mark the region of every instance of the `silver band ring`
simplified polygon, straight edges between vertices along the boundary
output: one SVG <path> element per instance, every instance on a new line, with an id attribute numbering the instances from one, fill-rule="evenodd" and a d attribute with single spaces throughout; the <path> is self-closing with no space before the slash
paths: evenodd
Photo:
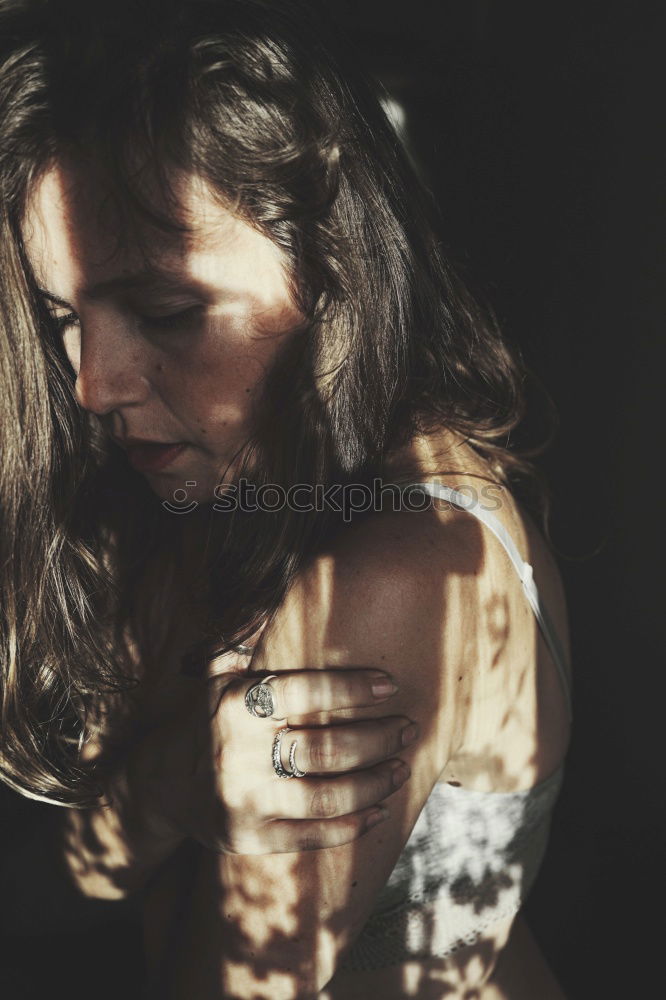
<path id="1" fill-rule="evenodd" d="M 293 739 L 289 752 L 289 766 L 294 777 L 301 777 L 305 776 L 306 772 L 300 770 L 296 764 L 295 759 L 295 753 L 298 741 Z"/>
<path id="2" fill-rule="evenodd" d="M 272 717 L 275 710 L 275 706 L 274 693 L 268 682 L 273 679 L 277 679 L 277 675 L 271 675 L 264 678 L 250 687 L 245 694 L 245 705 L 249 713 L 256 718 L 267 718 Z"/>
<path id="3" fill-rule="evenodd" d="M 291 770 L 287 770 L 282 766 L 281 749 L 281 742 L 283 735 L 292 731 L 290 727 L 285 727 L 276 732 L 273 743 L 272 752 L 272 760 L 273 768 L 277 776 L 281 778 L 286 778 L 301 777 L 305 776 L 306 772 L 299 770 L 295 763 L 295 751 L 297 744 L 297 740 L 293 740 L 289 752 L 289 763 Z"/>

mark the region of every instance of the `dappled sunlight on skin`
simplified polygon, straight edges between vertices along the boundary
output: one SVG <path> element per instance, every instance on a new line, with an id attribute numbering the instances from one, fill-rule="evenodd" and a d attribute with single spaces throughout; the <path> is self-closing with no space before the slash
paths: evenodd
<path id="1" fill-rule="evenodd" d="M 134 220 L 131 226 L 112 210 L 113 199 L 104 200 L 103 178 L 64 157 L 39 179 L 29 201 L 23 234 L 37 284 L 46 292 L 45 305 L 55 317 L 74 316 L 61 329 L 62 348 L 76 377 L 75 391 L 79 405 L 98 416 L 106 432 L 116 438 L 133 437 L 187 445 L 174 462 L 160 470 L 146 473 L 151 488 L 162 500 L 173 501 L 175 492 L 188 484 L 188 501 L 212 505 L 218 483 L 229 480 L 229 472 L 251 433 L 254 411 L 265 377 L 304 320 L 292 301 L 284 253 L 255 228 L 229 212 L 201 178 L 174 171 L 171 182 L 181 221 L 192 225 L 192 233 L 166 233 Z M 153 192 L 157 207 L 167 214 L 174 208 Z M 173 327 L 160 325 L 165 316 L 182 317 Z"/>
<path id="2" fill-rule="evenodd" d="M 334 970 L 338 941 L 349 936 L 349 916 L 344 910 L 360 876 L 357 845 L 327 851 L 328 859 L 321 870 L 306 856 L 241 859 L 231 856 L 217 858 L 201 851 L 195 886 L 187 901 L 187 918 L 181 922 L 182 902 L 173 901 L 174 919 L 178 927 L 178 960 L 168 954 L 156 982 L 169 981 L 174 997 L 217 996 L 223 981 L 223 996 L 300 996 L 304 983 L 315 982 L 312 965 Z M 262 641 L 252 663 L 252 670 L 268 669 L 276 673 L 285 668 L 349 665 L 349 650 L 341 647 L 335 633 L 343 624 L 350 648 L 357 648 L 357 637 L 348 634 L 349 622 L 335 622 L 338 592 L 346 586 L 333 557 L 324 553 L 308 580 L 308 601 L 293 602 Z M 397 855 L 410 830 L 407 826 L 390 835 Z M 380 649 L 368 664 L 392 669 Z M 386 618 L 386 649 L 391 649 L 397 638 L 390 635 L 391 615 Z M 328 608 L 326 620 L 312 616 L 312 608 Z M 363 711 L 367 717 L 385 714 L 385 707 Z M 379 848 L 385 838 L 378 832 L 374 840 Z M 411 795 L 427 795 L 427 789 L 411 791 Z M 342 721 L 351 713 L 339 712 L 336 721 Z M 425 649 L 417 649 L 414 656 L 425 657 Z M 289 991 L 288 977 L 297 973 Z M 297 944 L 302 934 L 304 947 L 301 952 Z M 329 894 L 327 888 L 336 885 L 337 893 Z M 314 940 L 310 930 L 320 928 Z M 368 662 L 364 649 L 360 660 Z M 433 695 L 441 696 L 434 684 Z M 341 885 L 349 888 L 340 894 Z M 396 599 L 400 589 L 396 582 Z M 386 615 L 387 609 L 376 609 Z"/>
<path id="3" fill-rule="evenodd" d="M 143 893 L 149 1000 L 343 1000 L 453 997 L 462 1000 L 499 1000 L 510 973 L 487 993 L 513 920 L 495 926 L 497 902 L 519 884 L 519 851 L 508 836 L 495 852 L 505 867 L 486 863 L 495 849 L 492 808 L 460 807 L 462 836 L 442 835 L 434 868 L 419 867 L 428 833 L 428 802 L 464 800 L 463 793 L 522 791 L 548 774 L 563 752 L 551 714 L 553 678 L 540 682 L 534 664 L 541 659 L 536 626 L 513 572 L 492 538 L 468 512 L 359 518 L 299 577 L 250 661 L 229 659 L 219 670 L 285 671 L 373 665 L 395 674 L 401 684 L 395 710 L 420 724 L 420 741 L 399 754 L 411 766 L 411 780 L 388 798 L 389 820 L 350 845 L 315 852 L 312 834 L 294 842 L 293 854 L 258 855 L 217 853 L 189 840 L 170 850 Z M 187 271 L 196 295 L 157 302 L 94 296 L 89 289 L 145 262 L 133 244 L 97 246 L 100 233 L 124 230 L 114 212 L 93 224 L 99 204 L 87 200 L 78 182 L 46 197 L 63 208 L 65 239 L 48 242 L 57 229 L 44 224 L 42 246 L 29 248 L 39 283 L 54 289 L 50 302 L 79 314 L 62 327 L 81 405 L 99 416 L 108 432 L 168 439 L 188 446 L 177 474 L 154 472 L 152 487 L 158 505 L 191 479 L 190 498 L 205 504 L 250 433 L 264 374 L 271 372 L 283 341 L 298 330 L 277 238 L 286 246 L 285 225 L 295 220 L 285 205 L 272 217 L 275 244 L 244 223 L 216 213 L 204 190 L 175 184 L 174 193 L 202 223 L 201 244 L 152 239 L 150 251 Z M 176 759 L 201 765 L 200 755 L 181 753 L 177 737 L 156 784 L 183 807 L 162 815 L 205 841 L 202 801 L 216 806 L 214 846 L 222 843 L 236 813 L 276 830 L 290 791 L 314 786 L 313 775 L 281 783 L 270 771 L 271 721 L 249 735 L 241 698 L 217 728 L 199 715 L 206 767 L 186 772 L 197 793 L 203 784 L 210 797 L 176 795 Z M 371 973 L 344 971 L 344 961 L 362 938 L 398 859 L 410 864 L 424 890 L 436 888 L 455 919 L 463 912 L 480 931 L 460 934 L 475 943 L 436 960 L 445 925 L 424 894 L 405 897 L 421 919 L 413 960 Z M 132 825 L 132 797 L 121 776 L 112 792 L 117 814 L 95 810 L 72 814 L 63 837 L 73 879 L 92 894 L 125 896 L 142 876 L 132 865 L 146 831 Z M 184 649 L 200 636 L 174 634 L 191 609 L 175 595 L 172 608 L 159 607 L 145 628 L 168 653 L 147 663 L 142 706 L 155 726 L 191 685 L 173 678 Z M 293 243 L 305 285 L 346 294 L 354 268 L 341 269 L 335 288 L 314 265 L 324 242 L 323 201 L 308 223 L 307 197 L 299 206 Z M 453 379 L 460 389 L 450 408 L 462 425 L 468 364 L 456 353 L 458 308 L 461 334 L 473 327 L 477 313 L 456 291 L 452 276 L 438 318 L 447 318 Z M 411 422 L 406 363 L 396 374 L 372 363 L 370 348 L 357 356 L 366 376 L 387 377 L 387 430 Z M 437 398 L 435 337 L 428 356 L 404 336 L 399 356 L 409 359 L 423 401 Z M 332 439 L 342 457 L 366 454 L 343 439 L 339 424 L 351 413 L 364 433 L 363 397 L 342 397 Z M 184 334 L 148 335 L 151 307 L 199 317 Z M 472 447 L 465 447 L 446 480 L 457 486 L 483 478 Z M 396 244 L 380 271 L 408 321 L 407 284 L 398 280 Z M 272 592 L 276 576 L 260 578 L 252 542 L 242 548 L 257 603 Z M 448 453 L 449 437 L 440 451 L 421 440 L 412 447 L 423 479 Z M 413 319 L 435 301 L 434 270 L 425 269 L 422 294 L 413 293 Z M 414 261 L 425 265 L 433 243 L 421 241 L 418 211 L 403 231 L 415 234 Z M 500 515 L 525 553 L 527 536 L 509 502 Z M 469 424 L 494 406 L 491 392 L 470 403 Z M 280 171 L 292 186 L 301 178 L 290 147 Z M 358 711 L 321 713 L 320 726 L 359 718 Z M 344 249 L 344 209 L 326 236 Z M 278 528 L 271 540 L 280 556 L 291 556 Z M 482 327 L 469 358 L 484 359 Z M 376 720 L 388 711 L 377 703 L 360 715 Z M 225 685 L 208 677 L 199 686 L 214 693 Z M 410 327 L 397 321 L 375 324 L 385 332 Z M 503 826 L 520 828 L 520 804 Z M 333 205 L 333 161 L 325 178 Z M 291 425 L 277 412 L 270 415 L 279 429 Z M 350 230 L 348 247 L 368 243 Z M 437 324 L 415 322 L 414 329 L 437 330 Z M 173 587 L 188 590 L 187 571 Z M 304 717 L 291 713 L 286 721 L 297 727 Z M 334 275 L 332 254 L 320 262 Z M 321 324 L 322 334 L 346 339 Z M 489 391 L 494 381 L 478 366 Z M 220 559 L 221 575 L 235 566 Z M 510 987 L 505 1000 L 522 1000 Z M 256 200 L 242 182 L 248 205 Z M 529 1000 L 547 1000 L 533 989 Z"/>
<path id="4" fill-rule="evenodd" d="M 131 696 L 108 695 L 98 707 L 97 726 L 82 748 L 81 760 L 99 767 L 100 773 L 110 775 L 109 794 L 97 809 L 87 810 L 70 809 L 62 813 L 62 821 L 58 827 L 59 843 L 71 877 L 81 892 L 94 898 L 123 899 L 142 881 L 142 873 L 135 865 L 135 854 L 143 852 L 146 835 L 133 820 L 135 805 L 131 802 L 127 779 L 122 764 L 129 748 L 139 737 L 140 727 L 137 720 L 137 704 Z M 166 844 L 162 857 L 171 853 Z M 133 835 L 132 843 L 128 839 L 128 830 Z M 114 808 L 107 808 L 110 798 Z"/>
<path id="5" fill-rule="evenodd" d="M 496 595 L 485 603 L 486 626 L 489 637 L 496 643 L 496 648 L 493 654 L 491 666 L 496 667 L 501 661 L 510 632 L 510 619 L 508 601 L 505 595 Z"/>
<path id="6" fill-rule="evenodd" d="M 133 883 L 126 877 L 127 861 L 127 851 L 124 846 L 125 840 L 124 824 L 118 816 L 110 814 L 104 821 L 91 813 L 77 812 L 72 811 L 63 834 L 65 858 L 73 877 L 78 885 L 83 886 L 93 896 L 102 895 L 106 898 L 123 898 L 133 887 Z"/>
<path id="7" fill-rule="evenodd" d="M 234 864 L 195 845 L 189 845 L 185 854 L 165 867 L 146 894 L 144 914 L 146 926 L 149 979 L 148 995 L 156 1000 L 197 997 L 203 1000 L 243 1000 L 248 996 L 279 999 L 298 995 L 301 983 L 310 979 L 311 954 L 305 950 L 299 960 L 294 961 L 294 943 L 318 914 L 316 893 L 306 903 L 297 896 L 298 857 L 290 854 L 287 873 L 278 877 L 273 873 L 274 863 L 272 856 L 254 859 L 253 872 L 234 870 Z M 161 940 L 155 918 L 163 920 Z M 164 921 L 165 906 L 171 920 Z"/>
<path id="8" fill-rule="evenodd" d="M 246 858 L 215 854 L 189 843 L 162 866 L 144 894 L 145 947 L 153 1000 L 246 1000 L 249 996 L 285 1000 L 316 995 L 306 991 L 316 982 L 321 1000 L 351 1000 L 377 996 L 385 1000 L 452 998 L 463 1000 L 523 1000 L 513 987 L 496 984 L 493 970 L 511 928 L 510 919 L 487 930 L 479 941 L 443 959 L 424 958 L 373 972 L 351 972 L 339 967 L 340 950 L 360 935 L 370 910 L 353 906 L 357 893 L 364 893 L 370 907 L 390 874 L 392 862 L 400 853 L 435 781 L 476 791 L 514 792 L 528 788 L 554 771 L 562 756 L 562 739 L 542 742 L 537 713 L 545 711 L 543 699 L 557 692 L 557 679 L 536 683 L 533 660 L 540 655 L 535 625 L 524 612 L 522 592 L 498 560 L 487 563 L 489 537 L 469 515 L 454 514 L 450 522 L 460 543 L 446 566 L 447 590 L 441 596 L 442 621 L 453 593 L 464 612 L 456 623 L 468 670 L 442 670 L 436 678 L 418 672 L 444 654 L 431 648 L 435 634 L 414 638 L 405 654 L 414 666 L 401 676 L 401 711 L 410 715 L 425 687 L 431 699 L 429 714 L 418 712 L 422 736 L 415 750 L 402 755 L 412 766 L 412 779 L 386 802 L 394 818 L 349 847 L 311 853 Z M 399 514 L 364 522 L 361 537 L 353 532 L 315 560 L 299 593 L 298 585 L 256 647 L 250 668 L 274 673 L 306 667 L 369 665 L 391 670 L 400 643 L 398 606 L 409 578 L 422 587 L 416 561 L 410 561 L 401 524 L 422 559 L 442 560 L 443 553 L 424 526 L 432 515 L 423 514 L 415 521 L 401 522 Z M 450 879 L 450 895 L 483 916 L 512 884 L 510 851 L 506 860 L 507 886 L 491 872 L 476 868 L 471 854 L 468 864 L 453 844 L 442 847 L 441 878 Z M 364 565 L 386 566 L 381 599 L 371 589 L 363 593 L 363 615 L 350 614 L 350 594 L 357 600 L 349 558 L 362 538 Z M 121 877 L 122 861 L 115 874 L 113 856 L 98 839 L 94 823 L 79 831 L 82 845 L 80 864 L 110 879 Z M 440 774 L 433 774 L 418 754 L 418 746 L 437 746 L 450 739 L 453 726 L 456 750 Z M 422 905 L 420 928 L 424 956 L 437 932 L 436 918 Z M 360 622 L 364 617 L 382 624 L 369 650 Z M 321 713 L 319 724 L 342 722 L 356 712 Z M 386 713 L 386 707 L 362 710 L 366 718 Z M 321 972 L 328 969 L 333 977 L 324 989 Z M 454 717 L 437 706 L 459 705 Z M 376 875 L 377 884 L 362 881 Z M 352 649 L 359 659 L 350 664 Z"/>

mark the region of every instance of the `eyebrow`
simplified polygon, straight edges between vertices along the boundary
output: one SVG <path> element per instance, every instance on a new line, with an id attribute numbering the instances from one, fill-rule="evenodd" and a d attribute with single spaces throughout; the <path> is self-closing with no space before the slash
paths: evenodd
<path id="1" fill-rule="evenodd" d="M 71 309 L 71 307 L 68 302 L 67 302 L 48 290 L 40 287 L 38 291 L 40 295 L 48 299 L 56 305 L 66 308 Z"/>
<path id="2" fill-rule="evenodd" d="M 91 285 L 82 290 L 82 296 L 90 300 L 98 300 L 116 292 L 138 289 L 148 289 L 166 284 L 178 284 L 180 288 L 190 290 L 202 294 L 206 288 L 199 280 L 184 274 L 179 270 L 166 267 L 146 269 L 114 277 Z M 41 287 L 38 290 L 40 294 L 55 304 L 65 308 L 72 308 L 69 303 L 49 290 Z"/>

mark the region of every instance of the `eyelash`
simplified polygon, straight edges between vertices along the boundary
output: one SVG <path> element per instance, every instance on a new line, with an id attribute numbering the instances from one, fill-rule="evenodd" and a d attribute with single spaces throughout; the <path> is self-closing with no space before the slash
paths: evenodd
<path id="1" fill-rule="evenodd" d="M 78 323 L 78 317 L 74 312 L 61 316 L 54 316 L 53 319 L 58 333 L 62 334 L 68 326 Z"/>
<path id="2" fill-rule="evenodd" d="M 160 329 L 169 329 L 178 327 L 188 320 L 193 319 L 196 314 L 200 312 L 201 306 L 195 305 L 175 313 L 167 314 L 160 316 L 138 316 L 143 325 Z"/>
<path id="3" fill-rule="evenodd" d="M 188 318 L 194 318 L 194 315 L 200 311 L 201 307 L 197 305 L 177 312 L 160 316 L 152 316 L 141 315 L 138 317 L 141 323 L 145 326 L 161 329 L 172 329 L 182 325 Z M 68 326 L 73 325 L 79 322 L 77 314 L 72 312 L 62 316 L 53 317 L 58 333 L 62 334 Z"/>

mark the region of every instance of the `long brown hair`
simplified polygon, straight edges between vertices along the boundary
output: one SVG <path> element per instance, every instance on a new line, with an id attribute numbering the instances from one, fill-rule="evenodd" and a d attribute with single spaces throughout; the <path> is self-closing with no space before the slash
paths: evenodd
<path id="1" fill-rule="evenodd" d="M 462 434 L 503 484 L 536 476 L 528 460 L 506 447 L 508 435 L 523 418 L 525 368 L 505 344 L 489 311 L 478 306 L 443 255 L 430 220 L 431 207 L 369 81 L 343 41 L 304 3 L 268 0 L 187 0 L 153 3 L 5 2 L 0 5 L 0 369 L 2 380 L 2 467 L 0 471 L 0 623 L 2 724 L 0 770 L 3 780 L 22 793 L 70 805 L 88 805 L 99 793 L 94 772 L 78 759 L 91 714 L 104 693 L 123 692 L 132 683 L 123 630 L 135 613 L 137 584 L 149 554 L 170 547 L 177 529 L 173 518 L 74 399 L 74 378 L 49 314 L 41 301 L 20 239 L 23 214 L 35 180 L 63 153 L 93 168 L 116 211 L 120 232 L 138 232 L 137 222 L 167 231 L 184 228 L 170 183 L 174 168 L 201 175 L 230 207 L 280 246 L 287 264 L 294 301 L 306 320 L 268 375 L 237 469 L 258 484 L 365 482 L 381 471 L 390 448 L 438 424 Z M 271 514 L 239 512 L 216 518 L 204 565 L 205 640 L 225 649 L 247 639 L 277 609 L 298 567 L 339 522 L 332 513 L 301 513 L 286 508 Z"/>

